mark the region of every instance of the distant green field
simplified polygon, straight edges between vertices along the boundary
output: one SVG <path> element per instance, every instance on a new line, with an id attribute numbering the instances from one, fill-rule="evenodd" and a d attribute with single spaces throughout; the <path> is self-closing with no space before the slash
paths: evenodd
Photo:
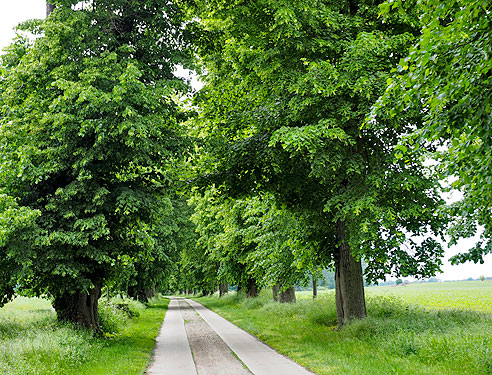
<path id="1" fill-rule="evenodd" d="M 408 303 L 417 305 L 432 309 L 456 309 L 492 313 L 492 280 L 486 280 L 484 281 L 465 281 L 447 282 L 421 283 L 413 283 L 405 285 L 395 286 L 371 287 L 366 289 L 366 296 L 393 296 L 401 298 Z"/>
<path id="2" fill-rule="evenodd" d="M 312 295 L 310 291 L 297 292 L 297 304 L 281 304 L 272 302 L 271 291 L 264 290 L 257 299 L 246 299 L 233 293 L 221 298 L 217 296 L 196 299 L 258 337 L 274 348 L 318 374 L 335 375 L 492 375 L 492 281 L 467 281 L 462 282 L 411 284 L 395 287 L 366 287 L 368 318 L 351 324 L 340 331 L 336 330 L 336 317 L 334 291 L 322 291 L 316 300 L 312 300 Z"/>

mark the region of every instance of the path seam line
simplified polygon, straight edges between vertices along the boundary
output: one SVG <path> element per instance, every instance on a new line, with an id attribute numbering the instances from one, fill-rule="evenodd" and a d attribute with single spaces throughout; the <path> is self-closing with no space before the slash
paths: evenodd
<path id="1" fill-rule="evenodd" d="M 255 337 L 199 303 L 193 300 L 185 299 L 198 313 L 217 333 L 254 375 L 272 375 L 276 374 L 289 375 L 312 375 L 313 373 L 279 353 Z"/>

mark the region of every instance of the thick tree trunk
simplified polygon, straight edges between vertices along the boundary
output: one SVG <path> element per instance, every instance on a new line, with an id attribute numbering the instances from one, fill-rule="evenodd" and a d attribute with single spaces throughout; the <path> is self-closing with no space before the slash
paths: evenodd
<path id="1" fill-rule="evenodd" d="M 220 283 L 219 286 L 219 296 L 221 297 L 227 293 L 228 291 L 228 283 Z"/>
<path id="2" fill-rule="evenodd" d="M 46 17 L 48 17 L 54 9 L 54 5 L 48 2 L 46 2 Z"/>
<path id="3" fill-rule="evenodd" d="M 248 280 L 248 283 L 246 293 L 246 297 L 249 298 L 253 297 L 257 297 L 259 292 L 258 287 L 255 280 L 252 278 Z"/>
<path id="4" fill-rule="evenodd" d="M 128 287 L 127 294 L 128 292 L 128 296 L 137 300 L 145 303 L 149 301 L 155 294 L 156 290 L 155 288 L 144 288 L 142 289 L 137 286 L 130 286 L 132 287 Z"/>
<path id="5" fill-rule="evenodd" d="M 82 292 L 76 292 L 72 294 L 63 295 L 55 297 L 53 304 L 59 320 L 72 322 L 77 324 L 82 327 L 93 330 L 99 333 L 100 329 L 98 318 L 98 300 L 101 295 L 101 286 L 99 285 L 91 289 L 90 289 L 88 293 Z"/>
<path id="6" fill-rule="evenodd" d="M 294 303 L 296 302 L 295 289 L 294 287 L 290 287 L 280 292 L 279 297 L 279 302 L 284 303 Z"/>
<path id="7" fill-rule="evenodd" d="M 317 280 L 313 275 L 312 277 L 313 294 L 313 299 L 317 298 Z"/>
<path id="8" fill-rule="evenodd" d="M 156 288 L 154 286 L 153 288 L 145 289 L 144 288 L 145 302 L 147 302 L 152 298 L 155 296 L 156 292 Z"/>
<path id="9" fill-rule="evenodd" d="M 273 295 L 273 300 L 276 302 L 278 302 L 279 298 L 279 296 L 278 296 L 280 288 L 279 285 L 273 285 L 272 289 Z"/>
<path id="10" fill-rule="evenodd" d="M 340 327 L 346 323 L 354 319 L 361 319 L 367 316 L 366 310 L 364 289 L 361 262 L 354 259 L 347 241 L 347 229 L 344 221 L 337 221 L 337 234 L 338 246 L 335 258 L 335 273 L 336 295 L 336 305 L 338 325 Z"/>

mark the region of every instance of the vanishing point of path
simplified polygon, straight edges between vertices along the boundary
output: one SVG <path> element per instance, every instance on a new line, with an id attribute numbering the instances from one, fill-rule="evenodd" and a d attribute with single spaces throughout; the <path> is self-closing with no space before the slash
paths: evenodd
<path id="1" fill-rule="evenodd" d="M 156 343 L 153 361 L 146 374 L 154 375 L 252 375 L 308 375 L 312 373 L 280 354 L 251 335 L 205 307 L 194 300 L 171 297 L 167 312 Z"/>

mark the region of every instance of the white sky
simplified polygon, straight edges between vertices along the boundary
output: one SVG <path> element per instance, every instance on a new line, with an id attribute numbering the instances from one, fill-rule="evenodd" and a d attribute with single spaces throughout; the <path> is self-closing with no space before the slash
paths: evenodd
<path id="1" fill-rule="evenodd" d="M 15 35 L 13 29 L 18 23 L 29 19 L 38 18 L 45 18 L 46 8 L 45 1 L 41 0 L 15 0 L 11 1 L 7 0 L 0 0 L 2 6 L 0 13 L 0 48 L 2 49 L 7 46 Z"/>
<path id="2" fill-rule="evenodd" d="M 0 50 L 7 46 L 15 35 L 13 28 L 20 22 L 34 18 L 45 18 L 45 0 L 13 0 L 15 1 L 0 0 L 2 4 L 0 15 Z M 447 249 L 443 268 L 443 273 L 436 277 L 444 280 L 456 280 L 465 279 L 470 277 L 477 278 L 481 275 L 485 275 L 487 277 L 492 276 L 492 254 L 486 255 L 484 265 L 469 263 L 457 266 L 453 266 L 446 260 L 450 257 L 465 250 L 473 245 L 474 240 L 466 239 L 461 241 L 457 246 Z"/>

